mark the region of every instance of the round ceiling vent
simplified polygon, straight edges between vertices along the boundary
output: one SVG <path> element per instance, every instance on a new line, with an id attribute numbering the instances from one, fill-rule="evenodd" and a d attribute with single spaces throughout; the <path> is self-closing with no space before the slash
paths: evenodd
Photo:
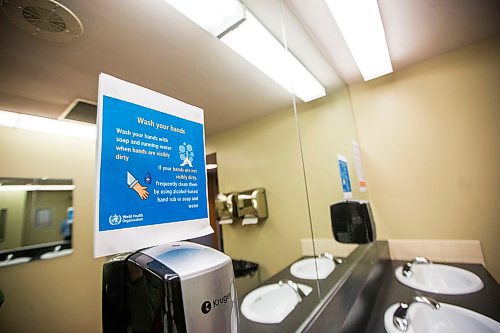
<path id="1" fill-rule="evenodd" d="M 16 26 L 38 38 L 50 41 L 66 43 L 76 41 L 83 33 L 83 27 L 81 22 L 78 17 L 65 6 L 53 0 L 0 0 L 2 9 L 7 16 Z"/>

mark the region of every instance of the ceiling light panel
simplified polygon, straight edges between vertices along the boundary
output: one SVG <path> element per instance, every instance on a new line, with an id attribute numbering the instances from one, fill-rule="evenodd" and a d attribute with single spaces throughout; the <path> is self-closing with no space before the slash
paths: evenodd
<path id="1" fill-rule="evenodd" d="M 169 4 L 191 20 L 216 37 L 217 37 L 223 34 L 233 27 L 239 24 L 244 18 L 245 13 L 244 8 L 239 1 L 235 0 L 164 0 Z"/>
<path id="2" fill-rule="evenodd" d="M 294 94 L 302 100 L 306 102 L 326 95 L 324 88 L 314 76 L 287 50 L 283 46 L 248 10 L 246 13 L 246 20 L 237 29 L 233 30 L 221 38 L 222 41 L 236 52 L 263 72 L 289 92 Z"/>
<path id="3" fill-rule="evenodd" d="M 164 0 L 191 20 L 215 36 L 241 56 L 289 92 L 306 102 L 326 95 L 325 89 L 319 81 L 272 35 L 246 7 L 236 0 L 219 0 L 213 1 L 191 0 Z"/>
<path id="4" fill-rule="evenodd" d="M 377 2 L 377 0 L 326 0 L 327 4 L 362 75 L 365 81 L 393 72 L 383 26 Z"/>
<path id="5" fill-rule="evenodd" d="M 72 190 L 76 189 L 74 185 L 0 185 L 0 192 L 24 191 L 65 191 Z"/>
<path id="6" fill-rule="evenodd" d="M 96 137 L 96 126 L 84 123 L 66 121 L 17 113 L 5 111 L 0 111 L 0 126 L 11 127 L 28 130 L 42 132 L 59 135 L 95 139 Z"/>

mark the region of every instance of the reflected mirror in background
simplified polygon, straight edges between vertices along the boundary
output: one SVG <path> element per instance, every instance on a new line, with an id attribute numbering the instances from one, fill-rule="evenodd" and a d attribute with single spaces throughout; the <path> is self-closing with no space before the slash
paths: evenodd
<path id="1" fill-rule="evenodd" d="M 46 259 L 71 253 L 72 243 L 73 203 L 73 192 L 74 186 L 72 180 L 54 179 L 0 178 L 0 267 L 12 265 L 39 259 Z"/>

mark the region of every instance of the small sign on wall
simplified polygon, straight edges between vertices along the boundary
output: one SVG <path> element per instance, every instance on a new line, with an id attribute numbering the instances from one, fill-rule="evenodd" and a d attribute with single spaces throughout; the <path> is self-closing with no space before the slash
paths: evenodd
<path id="1" fill-rule="evenodd" d="M 355 168 L 359 184 L 359 188 L 360 192 L 366 192 L 367 188 L 366 187 L 366 181 L 365 177 L 363 163 L 362 164 L 361 150 L 360 145 L 354 140 L 352 140 L 353 161 L 354 161 Z"/>
<path id="2" fill-rule="evenodd" d="M 339 165 L 339 169 L 344 199 L 352 198 L 352 192 L 347 161 L 346 157 L 340 154 L 337 154 L 338 161 Z"/>
<path id="3" fill-rule="evenodd" d="M 35 214 L 35 227 L 39 228 L 43 228 L 50 227 L 52 220 L 52 210 L 49 208 L 37 208 Z"/>
<path id="4" fill-rule="evenodd" d="M 98 117 L 98 140 L 94 256 L 103 256 L 137 249 L 169 242 L 199 237 L 214 232 L 209 225 L 205 161 L 203 110 L 161 94 L 101 73 L 99 80 Z"/>

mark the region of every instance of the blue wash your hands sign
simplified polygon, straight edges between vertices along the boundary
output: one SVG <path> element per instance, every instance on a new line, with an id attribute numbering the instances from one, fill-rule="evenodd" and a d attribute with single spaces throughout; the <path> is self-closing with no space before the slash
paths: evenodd
<path id="1" fill-rule="evenodd" d="M 352 198 L 352 193 L 351 184 L 348 167 L 347 160 L 345 156 L 337 153 L 337 157 L 339 165 L 340 178 L 341 182 L 344 199 Z"/>
<path id="2" fill-rule="evenodd" d="M 94 256 L 96 257 L 134 250 L 167 242 L 198 237 L 213 232 L 209 224 L 207 198 L 205 159 L 203 110 L 150 90 L 118 79 L 102 73 L 99 78 L 98 113 L 97 174 L 94 244 Z"/>

